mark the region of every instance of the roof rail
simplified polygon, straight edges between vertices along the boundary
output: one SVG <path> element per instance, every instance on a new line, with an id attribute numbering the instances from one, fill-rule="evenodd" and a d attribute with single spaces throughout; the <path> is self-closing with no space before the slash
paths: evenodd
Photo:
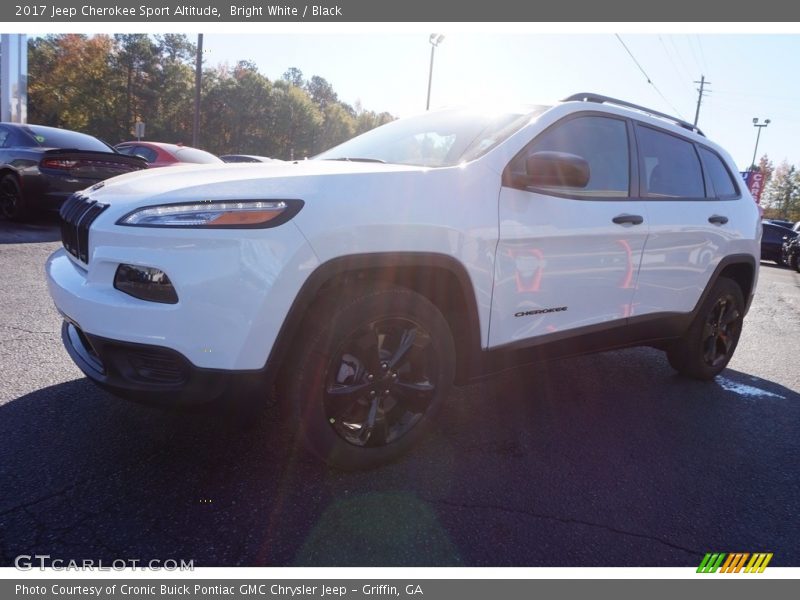
<path id="1" fill-rule="evenodd" d="M 602 103 L 610 104 L 630 108 L 647 114 L 665 119 L 674 123 L 683 128 L 705 137 L 705 134 L 696 126 L 688 122 L 673 116 L 652 109 L 614 98 L 594 93 L 578 93 L 570 96 L 562 100 L 562 102 L 575 101 Z"/>

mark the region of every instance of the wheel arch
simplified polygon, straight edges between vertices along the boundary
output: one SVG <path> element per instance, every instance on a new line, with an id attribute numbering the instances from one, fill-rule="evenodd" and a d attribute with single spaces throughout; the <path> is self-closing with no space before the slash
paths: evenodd
<path id="1" fill-rule="evenodd" d="M 745 303 L 745 311 L 749 310 L 756 282 L 757 264 L 755 257 L 748 254 L 735 254 L 724 257 L 717 266 L 704 291 L 696 305 L 692 314 L 696 314 L 710 292 L 715 283 L 721 276 L 733 280 L 740 287 Z"/>
<path id="2" fill-rule="evenodd" d="M 456 347 L 456 383 L 464 383 L 479 365 L 481 345 L 479 313 L 473 286 L 464 266 L 451 256 L 434 253 L 400 252 L 351 255 L 332 259 L 318 266 L 306 280 L 296 297 L 282 325 L 266 366 L 272 380 L 280 373 L 282 363 L 293 355 L 293 347 L 303 326 L 312 315 L 314 306 L 321 298 L 336 294 L 346 295 L 350 287 L 368 282 L 371 285 L 398 285 L 420 293 L 433 303 L 442 313 L 451 329 Z"/>
<path id="3" fill-rule="evenodd" d="M 21 177 L 20 173 L 16 169 L 11 166 L 3 163 L 0 167 L 0 179 L 7 175 L 11 175 L 15 177 L 17 181 L 17 183 L 21 185 Z"/>

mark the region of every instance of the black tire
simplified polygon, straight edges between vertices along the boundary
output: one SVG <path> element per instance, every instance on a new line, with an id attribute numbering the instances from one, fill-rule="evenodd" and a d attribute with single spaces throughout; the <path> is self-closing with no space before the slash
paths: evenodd
<path id="1" fill-rule="evenodd" d="M 316 317 L 307 325 L 298 340 L 299 347 L 284 369 L 293 369 L 288 377 L 284 401 L 310 451 L 330 465 L 345 470 L 366 469 L 391 461 L 405 452 L 426 432 L 449 392 L 453 382 L 455 347 L 448 323 L 437 308 L 425 297 L 408 289 L 392 287 L 360 291 L 317 304 L 313 310 Z"/>
<path id="2" fill-rule="evenodd" d="M 0 215 L 10 220 L 19 221 L 24 219 L 28 216 L 29 212 L 18 182 L 16 178 L 12 175 L 5 175 L 0 180 Z"/>
<path id="3" fill-rule="evenodd" d="M 666 354 L 671 366 L 680 373 L 690 377 L 702 380 L 711 380 L 726 367 L 736 348 L 741 332 L 744 315 L 744 302 L 741 288 L 733 281 L 722 276 L 717 281 L 704 301 L 694 320 L 683 338 L 671 345 Z"/>

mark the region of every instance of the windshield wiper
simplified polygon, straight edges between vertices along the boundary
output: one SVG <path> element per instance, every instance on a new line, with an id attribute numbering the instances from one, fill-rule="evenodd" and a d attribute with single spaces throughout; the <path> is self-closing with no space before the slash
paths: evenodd
<path id="1" fill-rule="evenodd" d="M 357 162 L 377 163 L 386 164 L 386 161 L 379 159 L 374 158 L 354 157 L 341 157 L 339 158 L 329 158 L 324 160 L 338 161 Z"/>

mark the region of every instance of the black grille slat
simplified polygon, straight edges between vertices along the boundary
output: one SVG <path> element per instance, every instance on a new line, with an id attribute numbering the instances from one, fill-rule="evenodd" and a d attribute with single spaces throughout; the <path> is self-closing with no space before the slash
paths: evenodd
<path id="1" fill-rule="evenodd" d="M 68 252 L 83 262 L 88 264 L 89 252 L 89 229 L 92 223 L 108 206 L 89 199 L 80 194 L 73 194 L 64 204 L 60 210 L 62 242 Z"/>
<path id="2" fill-rule="evenodd" d="M 182 383 L 187 378 L 183 367 L 180 362 L 168 354 L 161 354 L 154 351 L 143 351 L 137 352 L 128 352 L 128 357 L 133 367 L 136 371 L 139 377 L 143 379 L 166 384 L 177 384 Z"/>

